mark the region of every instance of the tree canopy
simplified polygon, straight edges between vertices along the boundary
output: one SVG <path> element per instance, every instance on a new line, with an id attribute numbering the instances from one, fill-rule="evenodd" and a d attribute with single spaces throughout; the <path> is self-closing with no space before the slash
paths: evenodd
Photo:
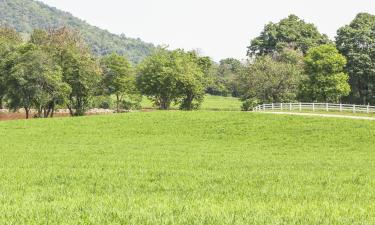
<path id="1" fill-rule="evenodd" d="M 63 102 L 70 89 L 68 85 L 62 81 L 62 70 L 52 59 L 48 53 L 44 51 L 39 47 L 33 44 L 27 44 L 19 47 L 17 50 L 8 56 L 7 63 L 11 64 L 10 70 L 5 72 L 7 75 L 5 79 L 5 83 L 8 89 L 7 96 L 10 102 L 9 106 L 14 109 L 21 107 L 25 108 L 26 118 L 28 118 L 30 109 L 34 108 L 38 112 L 37 117 L 47 117 L 53 112 L 53 108 L 58 102 Z"/>
<path id="2" fill-rule="evenodd" d="M 136 94 L 135 77 L 134 71 L 129 61 L 125 58 L 115 53 L 114 53 L 101 59 L 101 63 L 103 72 L 103 82 L 104 94 L 111 95 L 116 95 L 116 108 L 119 113 L 120 107 L 122 102 L 126 96 L 131 96 Z"/>
<path id="3" fill-rule="evenodd" d="M 356 17 L 350 24 L 343 27 L 338 30 L 336 40 L 336 44 L 341 54 L 345 56 L 348 62 L 346 66 L 346 69 L 350 76 L 350 83 L 352 90 L 348 101 L 361 104 L 375 103 L 374 97 L 375 95 L 375 24 L 375 15 L 364 13 L 359 13 Z"/>
<path id="4" fill-rule="evenodd" d="M 239 91 L 240 91 L 242 100 L 246 101 L 252 99 L 258 102 L 288 102 L 296 100 L 299 90 L 300 85 L 304 78 L 302 67 L 298 64 L 282 61 L 283 58 L 273 57 L 269 55 L 256 57 L 255 61 L 249 61 L 240 74 L 238 79 Z"/>
<path id="5" fill-rule="evenodd" d="M 199 106 L 203 99 L 205 87 L 205 80 L 204 71 L 201 65 L 198 64 L 197 60 L 197 56 L 187 53 L 182 50 L 167 51 L 161 48 L 158 52 L 147 58 L 139 65 L 137 81 L 138 87 L 141 93 L 149 97 L 161 109 L 169 109 L 172 102 L 178 103 L 182 109 L 190 110 L 199 107 Z"/>
<path id="6" fill-rule="evenodd" d="M 309 48 L 322 44 L 328 43 L 330 41 L 326 35 L 319 33 L 315 25 L 306 22 L 295 15 L 291 15 L 277 23 L 270 23 L 266 25 L 260 35 L 251 41 L 247 54 L 249 56 L 272 54 L 285 48 L 291 48 L 300 50 L 305 54 Z"/>
<path id="7" fill-rule="evenodd" d="M 348 95 L 350 91 L 350 87 L 348 82 L 349 76 L 343 71 L 346 64 L 346 60 L 344 56 L 340 54 L 334 45 L 322 45 L 320 46 L 311 48 L 308 52 L 305 58 L 305 71 L 309 78 L 305 84 L 304 90 L 307 92 L 306 96 L 316 102 L 332 102 L 336 103 L 340 101 L 341 98 Z"/>

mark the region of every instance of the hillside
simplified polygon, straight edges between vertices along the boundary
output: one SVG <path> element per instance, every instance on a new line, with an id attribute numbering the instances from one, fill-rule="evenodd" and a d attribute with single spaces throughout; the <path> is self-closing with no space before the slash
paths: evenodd
<path id="1" fill-rule="evenodd" d="M 68 26 L 81 32 L 87 42 L 92 48 L 93 52 L 98 55 L 104 55 L 112 52 L 116 52 L 120 54 L 125 55 L 132 61 L 136 63 L 149 54 L 155 48 L 153 44 L 146 43 L 139 39 L 130 38 L 113 34 L 107 31 L 91 25 L 82 20 L 77 18 L 70 14 L 49 6 L 43 3 L 31 0 L 0 0 L 0 26 L 5 26 L 14 28 L 18 31 L 24 33 L 29 34 L 33 29 L 38 28 L 44 29 L 53 28 L 64 26 Z"/>

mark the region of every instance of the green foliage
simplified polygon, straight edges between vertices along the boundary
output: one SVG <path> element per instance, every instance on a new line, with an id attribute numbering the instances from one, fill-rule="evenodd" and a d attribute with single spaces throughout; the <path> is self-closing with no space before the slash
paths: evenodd
<path id="1" fill-rule="evenodd" d="M 336 44 L 341 54 L 342 54 L 346 57 L 348 61 L 346 69 L 350 77 L 350 83 L 352 91 L 349 98 L 349 101 L 359 104 L 367 104 L 369 103 L 374 104 L 375 102 L 374 98 L 375 94 L 375 34 L 374 32 L 375 28 L 375 15 L 364 13 L 360 13 L 356 17 L 350 24 L 343 27 L 338 30 L 336 38 Z"/>
<path id="2" fill-rule="evenodd" d="M 296 50 L 300 50 L 305 54 L 309 48 L 322 44 L 330 43 L 329 42 L 328 36 L 320 34 L 316 27 L 312 23 L 307 23 L 294 15 L 290 15 L 290 16 L 284 19 L 277 23 L 270 23 L 265 26 L 260 36 L 252 40 L 251 44 L 248 48 L 248 56 L 262 55 L 273 54 L 277 52 L 286 48 L 292 48 Z"/>
<path id="3" fill-rule="evenodd" d="M 7 56 L 14 51 L 15 51 L 16 47 L 22 43 L 22 39 L 21 37 L 15 30 L 7 28 L 0 28 L 0 109 L 4 108 L 3 107 L 3 100 L 6 93 L 7 88 L 5 84 L 5 77 L 7 74 L 6 61 Z"/>
<path id="4" fill-rule="evenodd" d="M 243 66 L 239 60 L 232 58 L 228 58 L 220 61 L 218 68 L 218 79 L 224 84 L 225 88 L 230 95 L 235 97 L 239 97 L 238 85 L 236 81 L 238 78 L 239 74 L 241 71 Z"/>
<path id="5" fill-rule="evenodd" d="M 255 59 L 255 61 L 249 61 L 240 74 L 238 81 L 239 89 L 241 94 L 241 98 L 245 101 L 249 99 L 253 102 L 256 101 L 261 102 L 288 102 L 296 100 L 300 85 L 304 78 L 303 70 L 300 63 L 290 63 L 283 57 L 276 55 L 274 56 L 260 56 Z M 247 106 L 248 102 L 244 102 Z"/>
<path id="6" fill-rule="evenodd" d="M 347 96 L 350 92 L 350 87 L 348 83 L 349 76 L 343 72 L 346 64 L 346 59 L 338 51 L 334 45 L 322 45 L 320 46 L 311 48 L 308 52 L 305 58 L 305 70 L 308 75 L 308 80 L 306 81 L 304 89 L 305 95 L 313 101 L 318 102 L 339 102 L 343 96 Z"/>
<path id="7" fill-rule="evenodd" d="M 104 95 L 97 95 L 99 96 L 94 96 L 91 103 L 91 108 L 111 109 L 113 108 L 115 104 L 113 99 L 112 96 Z"/>
<path id="8" fill-rule="evenodd" d="M 259 104 L 259 100 L 255 98 L 249 98 L 251 99 L 246 99 L 244 100 L 242 105 L 241 107 L 242 111 L 250 111 Z"/>
<path id="9" fill-rule="evenodd" d="M 26 118 L 29 118 L 29 111 L 33 108 L 38 111 L 37 117 L 47 117 L 51 115 L 56 104 L 63 102 L 70 90 L 69 86 L 62 81 L 62 69 L 51 59 L 50 55 L 38 47 L 32 44 L 26 44 L 26 45 L 19 47 L 17 51 L 8 56 L 7 63 L 8 64 L 12 65 L 7 72 L 7 76 L 5 78 L 5 84 L 8 91 L 7 96 L 10 101 L 10 108 L 17 109 L 23 107 L 26 112 Z"/>
<path id="10" fill-rule="evenodd" d="M 172 102 L 178 102 L 181 108 L 187 110 L 191 110 L 199 107 L 204 97 L 205 83 L 205 76 L 201 66 L 197 62 L 197 58 L 189 53 L 185 53 L 183 50 L 168 51 L 161 49 L 158 52 L 147 58 L 139 65 L 138 70 L 137 85 L 142 94 L 147 96 L 161 109 L 169 109 Z"/>
<path id="11" fill-rule="evenodd" d="M 1 186 L 0 224 L 221 224 L 307 224 L 372 224 L 374 215 L 375 177 L 373 150 L 375 123 L 368 121 L 327 118 L 316 118 L 236 112 L 169 112 L 160 111 L 151 113 L 133 113 L 108 116 L 96 116 L 71 119 L 61 119 L 0 122 Z"/>
<path id="12" fill-rule="evenodd" d="M 89 50 L 84 41 L 79 34 L 67 28 L 62 28 L 58 29 L 52 29 L 47 32 L 36 30 L 32 35 L 30 41 L 41 46 L 49 52 L 54 60 L 62 69 L 63 81 L 70 86 L 70 92 L 68 98 L 67 106 L 72 116 L 79 116 L 84 115 L 91 103 L 90 102 L 93 96 L 98 93 L 102 72 L 99 63 L 95 57 L 91 55 Z"/>
<path id="13" fill-rule="evenodd" d="M 116 99 L 116 107 L 117 111 L 119 113 L 121 104 L 124 100 L 124 98 L 136 95 L 137 92 L 136 87 L 135 76 L 131 65 L 127 59 L 117 54 L 113 54 L 103 58 L 101 61 L 104 76 L 103 77 L 103 81 L 104 93 L 108 95 L 115 95 Z M 128 104 L 126 107 L 128 108 Z"/>
<path id="14" fill-rule="evenodd" d="M 65 66 L 64 75 L 64 81 L 69 84 L 72 89 L 71 93 L 69 94 L 69 98 L 68 107 L 71 112 L 71 116 L 79 116 L 84 115 L 90 105 L 90 101 L 93 95 L 95 95 L 99 87 L 99 83 L 101 79 L 101 70 L 98 63 L 95 59 L 88 55 L 80 55 L 72 53 L 65 58 L 63 62 Z"/>
<path id="15" fill-rule="evenodd" d="M 151 54 L 155 48 L 152 44 L 146 43 L 139 39 L 128 38 L 124 35 L 116 35 L 91 25 L 75 17 L 70 14 L 48 6 L 38 1 L 28 0 L 4 0 L 0 2 L 0 26 L 5 26 L 14 28 L 19 32 L 30 34 L 35 29 L 55 29 L 61 27 L 69 27 L 70 29 L 77 30 L 81 33 L 93 52 L 97 55 L 106 55 L 115 52 L 121 55 L 128 57 L 132 62 L 136 63 L 140 62 L 143 58 Z"/>

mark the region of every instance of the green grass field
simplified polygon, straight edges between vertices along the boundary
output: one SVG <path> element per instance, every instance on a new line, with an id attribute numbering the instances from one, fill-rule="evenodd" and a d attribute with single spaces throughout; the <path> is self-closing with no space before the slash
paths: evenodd
<path id="1" fill-rule="evenodd" d="M 238 98 L 230 97 L 216 96 L 210 95 L 206 95 L 200 109 L 203 110 L 225 111 L 240 111 L 242 103 L 241 102 Z M 147 97 L 143 97 L 142 102 L 141 101 L 142 108 L 154 108 L 153 104 L 152 103 Z M 173 105 L 172 108 L 174 109 L 178 109 L 178 106 Z"/>
<path id="2" fill-rule="evenodd" d="M 245 224 L 375 224 L 375 122 L 332 118 L 319 118 L 239 112 L 208 112 L 155 111 L 149 112 L 75 118 L 58 118 L 54 119 L 0 122 L 0 224 Z"/>

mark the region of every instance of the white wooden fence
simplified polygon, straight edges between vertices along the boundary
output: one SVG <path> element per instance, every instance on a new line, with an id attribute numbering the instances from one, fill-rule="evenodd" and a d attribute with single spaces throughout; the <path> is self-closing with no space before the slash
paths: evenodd
<path id="1" fill-rule="evenodd" d="M 254 108 L 253 107 L 253 111 L 328 111 L 326 112 L 333 111 L 343 112 L 360 113 L 375 113 L 375 106 L 365 105 L 340 104 L 326 103 L 273 103 L 269 104 L 265 104 L 259 105 Z"/>

